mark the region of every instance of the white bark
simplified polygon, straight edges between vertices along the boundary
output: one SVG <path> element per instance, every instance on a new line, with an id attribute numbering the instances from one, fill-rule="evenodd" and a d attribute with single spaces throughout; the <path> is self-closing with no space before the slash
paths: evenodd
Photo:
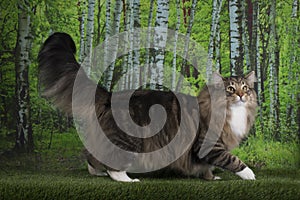
<path id="1" fill-rule="evenodd" d="M 269 85 L 270 99 L 270 117 L 272 126 L 272 131 L 274 134 L 275 139 L 279 139 L 279 88 L 279 84 L 278 80 L 279 76 L 279 46 L 278 42 L 279 42 L 277 33 L 276 24 L 276 0 L 272 0 L 270 8 L 270 40 L 269 44 L 270 44 L 269 56 L 270 62 L 269 66 L 270 70 Z"/>
<path id="2" fill-rule="evenodd" d="M 129 7 L 129 12 L 128 10 L 129 16 L 129 48 L 130 48 L 128 56 L 128 73 L 129 89 L 132 89 L 133 87 L 133 71 L 134 73 L 133 66 L 133 39 L 134 41 L 133 35 L 134 19 L 133 12 L 134 14 L 133 0 L 130 0 Z"/>
<path id="3" fill-rule="evenodd" d="M 105 40 L 108 40 L 111 35 L 111 0 L 106 0 L 106 4 L 105 5 L 106 9 L 105 20 Z M 112 78 L 113 76 L 113 71 L 109 70 L 107 70 L 105 76 L 105 80 L 104 84 L 107 90 L 110 90 Z M 109 66 L 110 58 L 110 53 L 109 51 L 110 49 L 111 48 L 106 45 L 104 47 L 104 66 L 107 67 Z"/>
<path id="4" fill-rule="evenodd" d="M 294 73 L 294 69 L 297 64 L 299 61 L 297 54 L 297 40 L 299 40 L 298 32 L 299 30 L 298 19 L 299 21 L 298 12 L 299 0 L 294 0 L 292 6 L 292 12 L 291 16 L 292 20 L 291 27 L 291 37 L 289 42 L 290 46 L 290 61 L 289 65 L 288 82 L 291 86 L 295 80 L 299 80 L 298 77 L 298 73 Z M 286 110 L 287 116 L 287 125 L 289 129 L 292 124 L 295 124 L 297 119 L 295 106 L 294 106 L 297 101 L 296 97 L 299 89 L 299 84 L 295 84 L 297 85 L 289 90 L 288 91 L 288 96 L 290 97 L 289 104 L 287 107 L 287 112 Z"/>
<path id="5" fill-rule="evenodd" d="M 238 0 L 229 0 L 229 5 L 230 25 L 230 49 L 231 69 L 231 74 L 234 75 L 241 75 L 243 72 L 243 54 L 242 33 L 242 17 L 241 4 L 242 2 Z"/>
<path id="6" fill-rule="evenodd" d="M 136 50 L 133 50 L 133 88 L 136 89 L 139 87 L 140 83 L 140 60 L 139 62 L 140 57 L 140 53 L 139 49 L 140 45 L 140 35 L 138 31 L 133 31 L 132 34 L 134 39 L 133 40 L 133 48 Z M 140 28 L 140 0 L 134 0 L 133 3 L 133 30 L 136 28 Z"/>
<path id="7" fill-rule="evenodd" d="M 80 25 L 79 29 L 80 33 L 80 42 L 79 59 L 79 63 L 82 63 L 84 59 L 85 55 L 85 1 L 80 1 L 79 10 L 79 21 Z M 82 4 L 84 5 L 81 5 Z"/>
<path id="8" fill-rule="evenodd" d="M 153 90 L 156 83 L 160 86 L 159 87 L 160 90 L 163 85 L 164 67 L 164 61 L 165 55 L 164 57 L 165 52 L 164 49 L 166 45 L 167 37 L 168 20 L 169 14 L 169 0 L 159 0 L 157 1 L 157 5 L 156 24 L 155 22 L 156 27 L 154 35 L 154 42 L 156 42 L 158 47 L 154 48 L 155 52 L 154 60 L 155 65 L 152 66 L 151 71 L 151 76 L 150 83 Z"/>
<path id="9" fill-rule="evenodd" d="M 29 11 L 30 9 L 27 1 L 23 2 L 18 1 L 18 34 L 16 50 L 16 63 L 15 67 L 16 73 L 16 92 L 15 90 L 16 100 L 17 116 L 16 125 L 16 147 L 31 151 L 33 147 L 32 132 L 30 117 L 30 106 L 29 89 L 28 70 L 30 63 L 29 53 L 31 49 L 32 42 L 31 27 L 31 19 Z"/>
<path id="10" fill-rule="evenodd" d="M 150 0 L 150 9 L 148 19 L 148 25 L 147 42 L 147 46 L 145 58 L 144 75 L 144 76 L 143 84 L 145 87 L 148 82 L 148 76 L 150 69 L 151 64 L 150 63 L 150 38 L 151 34 L 150 31 L 150 27 L 152 27 L 153 11 L 154 0 Z"/>
<path id="11" fill-rule="evenodd" d="M 206 70 L 206 77 L 209 82 L 210 82 L 213 71 L 213 67 L 214 49 L 215 44 L 217 44 L 218 43 L 214 41 L 216 41 L 219 34 L 217 33 L 219 24 L 220 13 L 222 5 L 222 0 L 213 0 L 212 16 L 212 20 L 210 36 L 208 52 L 208 56 Z"/>
<path id="12" fill-rule="evenodd" d="M 299 0 L 295 0 L 293 1 L 292 10 L 292 18 L 295 19 L 297 18 L 298 14 L 299 10 L 298 12 L 299 8 Z"/>
<path id="13" fill-rule="evenodd" d="M 176 75 L 177 67 L 176 63 L 177 53 L 177 46 L 178 34 L 180 26 L 180 17 L 181 19 L 180 10 L 181 12 L 180 4 L 180 0 L 176 0 L 176 9 L 177 21 L 175 30 L 174 47 L 173 55 L 172 72 L 171 87 L 172 91 L 175 91 L 176 87 Z"/>
<path id="14" fill-rule="evenodd" d="M 243 30 L 242 34 L 242 38 L 244 46 L 244 53 L 246 64 L 247 70 L 245 71 L 250 71 L 251 69 L 250 58 L 250 54 L 249 45 L 250 47 L 249 40 L 250 40 L 249 35 L 249 31 L 247 25 L 247 15 L 245 7 L 246 2 L 244 1 L 246 0 L 242 0 L 241 3 L 241 9 L 243 14 L 242 15 L 242 30 Z"/>
<path id="15" fill-rule="evenodd" d="M 110 41 L 114 43 L 114 45 L 105 51 L 110 55 L 105 56 L 107 57 L 105 58 L 111 58 L 108 60 L 113 61 L 108 67 L 107 75 L 106 86 L 108 90 L 111 90 L 112 85 L 113 73 L 114 73 L 116 57 L 117 57 L 118 45 L 119 40 L 116 36 L 114 40 L 115 41 Z M 119 33 L 120 26 L 120 22 L 122 10 L 122 6 L 123 4 L 122 0 L 117 0 L 115 5 L 114 14 L 114 19 L 111 28 L 111 36 L 115 35 Z"/>
<path id="16" fill-rule="evenodd" d="M 220 21 L 217 25 L 216 38 L 215 42 L 216 56 L 216 66 L 215 68 L 217 72 L 221 73 L 221 41 L 220 26 Z"/>
<path id="17" fill-rule="evenodd" d="M 132 12 L 133 2 L 134 1 L 130 0 L 126 2 L 126 7 L 125 26 L 125 30 L 128 34 L 127 33 L 128 39 L 128 43 L 127 43 L 125 48 L 129 49 L 128 52 L 129 52 L 128 55 L 124 56 L 122 65 L 123 73 L 125 76 L 123 79 L 122 85 L 121 88 L 126 89 L 130 89 L 130 78 L 132 71 L 131 72 L 132 66 L 132 52 L 129 50 L 132 49 L 132 43 L 131 28 L 130 29 L 132 22 Z"/>
<path id="18" fill-rule="evenodd" d="M 90 76 L 91 68 L 92 53 L 93 45 L 94 27 L 94 16 L 95 0 L 88 0 L 88 9 L 87 26 L 87 36 L 86 53 L 86 72 L 88 76 Z"/>
<path id="19" fill-rule="evenodd" d="M 197 0 L 193 0 L 192 2 L 192 6 L 191 11 L 189 23 L 187 28 L 186 37 L 185 43 L 184 52 L 183 62 L 181 68 L 181 75 L 177 83 L 176 90 L 177 91 L 179 91 L 180 90 L 183 79 L 182 77 L 186 74 L 184 74 L 184 69 L 185 69 L 188 57 L 189 46 L 189 42 L 191 34 L 192 28 L 194 22 L 195 10 L 197 4 Z"/>

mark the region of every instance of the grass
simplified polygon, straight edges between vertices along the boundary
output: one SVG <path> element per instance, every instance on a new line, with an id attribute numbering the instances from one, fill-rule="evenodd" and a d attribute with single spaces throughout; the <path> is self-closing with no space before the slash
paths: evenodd
<path id="1" fill-rule="evenodd" d="M 257 177 L 257 181 L 243 181 L 228 172 L 224 172 L 217 174 L 223 177 L 223 181 L 215 181 L 211 182 L 193 178 L 167 178 L 155 178 L 147 177 L 141 178 L 141 183 L 121 183 L 112 181 L 107 177 L 95 177 L 89 176 L 85 170 L 75 170 L 71 171 L 53 171 L 45 173 L 37 172 L 28 172 L 20 171 L 12 173 L 1 173 L 0 184 L 0 199 L 74 199 L 299 199 L 300 195 L 300 170 L 266 170 L 256 171 Z"/>
<path id="2" fill-rule="evenodd" d="M 74 130 L 70 133 L 62 134 L 54 134 L 50 144 L 50 137 L 40 139 L 35 142 L 37 151 L 33 154 L 24 154 L 18 155 L 8 151 L 0 156 L 0 200 L 13 199 L 109 199 L 282 199 L 299 199 L 300 195 L 300 169 L 297 163 L 299 158 L 295 154 L 298 149 L 297 145 L 293 143 L 289 144 L 283 144 L 270 142 L 266 143 L 260 140 L 253 138 L 249 138 L 248 143 L 235 151 L 234 153 L 247 163 L 251 165 L 257 177 L 257 181 L 244 181 L 230 172 L 218 170 L 217 175 L 223 178 L 219 181 L 205 181 L 200 179 L 183 177 L 173 174 L 132 175 L 130 176 L 140 178 L 141 183 L 123 183 L 115 182 L 107 177 L 94 177 L 89 175 L 86 168 L 85 160 L 81 153 L 82 149 L 82 144 Z"/>

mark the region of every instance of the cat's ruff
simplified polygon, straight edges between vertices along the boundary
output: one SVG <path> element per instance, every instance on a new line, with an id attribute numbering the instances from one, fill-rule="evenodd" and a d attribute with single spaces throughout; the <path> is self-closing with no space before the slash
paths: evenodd
<path id="1" fill-rule="evenodd" d="M 231 117 L 230 121 L 229 121 L 232 132 L 239 138 L 243 138 L 247 133 L 247 129 L 246 131 L 247 125 L 247 111 L 245 103 L 244 103 L 240 101 L 230 106 L 231 113 Z"/>

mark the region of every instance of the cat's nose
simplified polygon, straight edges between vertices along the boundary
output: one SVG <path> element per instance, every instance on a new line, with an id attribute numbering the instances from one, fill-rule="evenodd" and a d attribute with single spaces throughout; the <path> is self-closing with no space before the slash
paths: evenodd
<path id="1" fill-rule="evenodd" d="M 241 99 L 242 98 L 244 94 L 245 93 L 239 92 L 238 95 Z"/>

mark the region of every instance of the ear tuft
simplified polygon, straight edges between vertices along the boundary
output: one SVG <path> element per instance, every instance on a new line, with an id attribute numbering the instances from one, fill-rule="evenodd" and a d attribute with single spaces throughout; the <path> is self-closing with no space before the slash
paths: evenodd
<path id="1" fill-rule="evenodd" d="M 254 86 L 254 82 L 258 82 L 257 81 L 255 74 L 255 71 L 251 71 L 250 73 L 245 76 L 246 81 L 247 79 L 248 85 L 249 83 L 252 88 Z"/>
<path id="2" fill-rule="evenodd" d="M 214 72 L 212 75 L 212 84 L 213 84 L 217 87 L 223 87 L 224 85 L 223 79 L 224 79 L 218 72 Z"/>

